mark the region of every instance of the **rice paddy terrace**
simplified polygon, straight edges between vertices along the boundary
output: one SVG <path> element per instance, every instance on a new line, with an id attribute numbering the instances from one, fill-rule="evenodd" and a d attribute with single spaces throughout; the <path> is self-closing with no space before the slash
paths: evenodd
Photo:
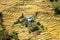
<path id="1" fill-rule="evenodd" d="M 7 1 L 9 0 L 4 1 L 6 0 L 1 0 L 0 3 L 0 11 L 2 11 L 3 15 L 3 20 L 4 20 L 3 24 L 5 25 L 5 28 L 8 33 L 8 34 L 12 34 L 13 31 L 18 33 L 18 39 L 21 40 L 60 40 L 60 30 L 59 32 L 60 28 L 60 15 L 54 15 L 54 11 L 52 7 L 52 4 L 51 3 L 46 1 L 45 2 L 39 1 L 41 2 L 37 1 L 32 0 L 34 1 L 24 1 L 16 0 L 18 1 L 14 0 L 11 0 Z M 11 25 L 15 24 L 13 23 L 17 21 L 17 20 L 22 14 L 22 12 L 27 19 L 29 16 L 34 16 L 35 14 L 35 12 L 39 12 L 39 15 L 36 17 L 35 22 L 40 22 L 42 26 L 43 25 L 46 29 L 43 31 L 45 32 L 43 32 L 38 35 L 37 36 L 36 31 L 34 32 L 29 33 L 29 29 L 19 23 L 19 24 L 14 25 L 14 27 Z M 1 31 L 2 29 L 3 28 L 0 29 Z M 0 40 L 2 40 L 1 38 Z M 12 40 L 13 40 L 13 39 L 12 38 Z"/>

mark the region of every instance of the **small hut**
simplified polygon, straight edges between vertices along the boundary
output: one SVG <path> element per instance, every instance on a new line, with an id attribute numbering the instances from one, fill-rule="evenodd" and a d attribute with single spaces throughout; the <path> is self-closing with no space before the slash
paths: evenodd
<path id="1" fill-rule="evenodd" d="M 32 21 L 33 19 L 31 15 L 27 20 L 28 20 L 28 22 Z"/>

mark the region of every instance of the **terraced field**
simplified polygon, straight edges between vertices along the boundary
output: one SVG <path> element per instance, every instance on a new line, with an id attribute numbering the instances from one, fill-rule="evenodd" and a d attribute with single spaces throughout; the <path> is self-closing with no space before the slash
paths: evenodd
<path id="1" fill-rule="evenodd" d="M 51 8 L 52 5 L 51 5 L 51 3 L 48 4 L 48 3 L 42 3 L 42 2 L 38 2 L 38 3 L 35 2 L 34 3 L 32 2 L 30 3 L 29 1 L 28 3 L 25 4 L 23 4 L 23 2 L 22 2 L 22 5 L 21 4 L 19 4 L 21 1 L 17 0 L 17 1 L 13 0 L 13 1 L 10 0 L 9 2 L 7 0 L 5 1 L 3 0 L 3 1 L 2 0 L 0 1 L 0 11 L 2 11 L 3 14 L 3 20 L 5 21 L 3 23 L 5 25 L 6 31 L 8 31 L 9 34 L 11 34 L 14 31 L 18 33 L 18 38 L 19 38 L 19 40 L 60 40 L 60 31 L 59 30 L 60 30 L 60 15 L 54 15 L 54 11 L 52 10 L 53 8 Z M 18 18 L 22 15 L 22 12 L 24 14 L 25 17 L 28 17 L 31 16 L 31 15 L 34 16 L 35 12 L 37 12 L 37 11 L 39 12 L 39 15 L 36 18 L 35 20 L 37 22 L 39 21 L 41 23 L 41 25 L 43 25 L 44 27 L 46 27 L 45 31 L 41 33 L 40 35 L 36 35 L 36 32 L 29 33 L 29 29 L 24 26 L 22 26 L 21 24 L 16 24 L 16 25 L 14 25 L 14 27 L 12 27 L 13 23 L 17 21 Z M 51 7 L 49 8 L 48 5 Z M 3 4 L 2 2 L 4 2 Z M 49 12 L 47 13 L 47 12 Z M 7 2 L 6 2 L 7 1 Z M 19 4 L 19 5 L 18 5 Z M 1 30 L 2 30 L 2 29 Z"/>

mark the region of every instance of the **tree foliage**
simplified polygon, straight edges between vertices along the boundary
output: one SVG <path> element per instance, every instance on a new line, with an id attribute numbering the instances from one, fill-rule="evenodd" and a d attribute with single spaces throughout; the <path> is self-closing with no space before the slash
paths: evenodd
<path id="1" fill-rule="evenodd" d="M 0 12 L 0 13 L 0 21 L 3 22 L 3 18 L 2 20 L 3 16 L 2 12 Z"/>
<path id="2" fill-rule="evenodd" d="M 58 7 L 57 7 L 54 9 L 55 13 L 56 14 L 60 14 L 60 11 Z"/>
<path id="3" fill-rule="evenodd" d="M 50 0 L 50 2 L 53 2 L 55 0 Z"/>
<path id="4" fill-rule="evenodd" d="M 54 0 L 57 2 L 58 2 L 58 0 Z"/>
<path id="5" fill-rule="evenodd" d="M 39 30 L 38 24 L 37 26 L 36 24 L 34 25 L 30 27 L 29 26 L 29 31 L 30 33 L 35 31 Z"/>
<path id="6" fill-rule="evenodd" d="M 37 31 L 38 29 L 41 33 L 44 29 L 44 26 L 40 26 L 42 25 L 38 22 L 36 24 L 35 22 L 32 26 L 28 26 L 30 27 L 28 28 L 30 33 L 33 32 Z"/>
<path id="7" fill-rule="evenodd" d="M 7 34 L 7 31 L 3 30 L 0 30 L 0 40 L 6 40 L 7 36 L 8 32 Z"/>

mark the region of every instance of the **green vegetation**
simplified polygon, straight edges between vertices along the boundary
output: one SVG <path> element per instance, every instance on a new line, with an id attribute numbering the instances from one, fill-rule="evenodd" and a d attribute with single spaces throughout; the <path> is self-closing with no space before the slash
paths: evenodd
<path id="1" fill-rule="evenodd" d="M 0 14 L 0 26 L 1 26 L 4 31 L 5 29 L 5 25 L 3 23 L 3 15 L 1 11 Z"/>
<path id="2" fill-rule="evenodd" d="M 12 37 L 12 39 L 19 40 L 18 37 L 18 33 L 17 32 L 13 32 Z"/>
<path id="3" fill-rule="evenodd" d="M 28 27 L 30 33 L 38 30 L 41 32 L 45 31 L 44 30 L 44 26 L 43 26 L 38 22 L 36 23 L 32 24 L 34 25 Z"/>
<path id="4" fill-rule="evenodd" d="M 55 2 L 53 1 L 58 2 L 58 0 L 57 0 L 50 0 L 50 2 Z"/>
<path id="5" fill-rule="evenodd" d="M 27 17 L 26 19 L 23 13 L 22 14 L 19 18 L 18 18 L 16 22 L 13 22 L 15 23 L 11 26 L 14 26 L 16 24 L 21 23 L 22 25 L 27 27 L 28 25 L 27 26 L 28 22 Z M 35 12 L 35 14 L 32 21 L 30 22 L 34 22 L 34 18 L 35 20 L 37 16 L 38 16 L 39 12 Z"/>
<path id="6" fill-rule="evenodd" d="M 35 12 L 35 16 L 38 16 L 39 12 Z"/>
<path id="7" fill-rule="evenodd" d="M 55 0 L 50 0 L 50 2 L 53 2 Z"/>
<path id="8" fill-rule="evenodd" d="M 54 10 L 55 12 L 55 14 L 60 14 L 60 12 L 59 8 L 56 7 Z"/>
<path id="9" fill-rule="evenodd" d="M 18 20 L 18 21 L 14 23 L 14 25 L 20 23 L 24 26 L 28 28 L 30 33 L 38 30 L 41 32 L 44 30 L 44 26 L 41 26 L 40 22 L 37 22 L 36 24 L 35 20 L 39 13 L 40 12 L 35 12 L 35 15 L 33 16 L 34 20 L 33 18 L 32 20 L 28 22 L 27 17 L 26 19 L 22 13 L 22 15 Z M 35 18 L 34 19 L 34 17 L 35 17 Z"/>
<path id="10" fill-rule="evenodd" d="M 22 16 L 19 18 L 24 18 L 24 14 L 22 12 Z"/>
<path id="11" fill-rule="evenodd" d="M 7 31 L 3 30 L 0 30 L 0 40 L 6 40 L 7 36 L 8 32 L 7 34 Z"/>
<path id="12" fill-rule="evenodd" d="M 1 11 L 0 14 L 0 19 L 2 19 L 3 15 Z"/>
<path id="13" fill-rule="evenodd" d="M 8 32 L 5 30 L 0 30 L 0 40 L 13 40 L 13 39 L 15 40 L 19 40 L 17 34 L 18 36 L 18 33 L 14 31 L 11 35 L 8 35 Z"/>
<path id="14" fill-rule="evenodd" d="M 14 31 L 11 35 L 7 35 L 7 36 L 6 40 L 19 40 L 17 34 L 18 36 L 18 33 Z"/>
<path id="15" fill-rule="evenodd" d="M 37 16 L 38 16 L 39 12 L 35 12 L 34 20 Z"/>
<path id="16" fill-rule="evenodd" d="M 2 20 L 3 16 L 2 12 L 0 12 L 0 25 L 2 29 L 1 31 L 0 29 L 0 40 L 6 40 L 8 32 L 7 34 L 7 31 L 5 29 L 5 25 L 3 23 L 3 18 Z"/>
<path id="17" fill-rule="evenodd" d="M 3 19 L 3 15 L 1 11 L 0 13 L 0 22 L 4 22 L 3 21 L 2 17 Z"/>
<path id="18" fill-rule="evenodd" d="M 22 12 L 22 15 L 18 18 L 16 22 L 15 21 L 13 25 L 12 26 L 12 27 L 17 24 L 20 23 L 24 25 L 24 24 L 26 20 L 26 19 L 23 14 Z"/>
<path id="19" fill-rule="evenodd" d="M 13 35 L 17 35 L 19 34 L 15 31 L 13 31 Z"/>
<path id="20" fill-rule="evenodd" d="M 54 0 L 57 2 L 58 2 L 58 0 Z"/>
<path id="21" fill-rule="evenodd" d="M 37 25 L 41 25 L 38 21 L 37 24 Z"/>
<path id="22" fill-rule="evenodd" d="M 52 3 L 52 8 L 54 8 L 55 15 L 56 14 L 60 14 L 60 2 L 57 2 L 60 0 L 50 0 Z"/>
<path id="23" fill-rule="evenodd" d="M 28 28 L 30 33 L 35 31 L 39 30 L 39 29 L 38 25 L 34 24 L 34 25 Z"/>

